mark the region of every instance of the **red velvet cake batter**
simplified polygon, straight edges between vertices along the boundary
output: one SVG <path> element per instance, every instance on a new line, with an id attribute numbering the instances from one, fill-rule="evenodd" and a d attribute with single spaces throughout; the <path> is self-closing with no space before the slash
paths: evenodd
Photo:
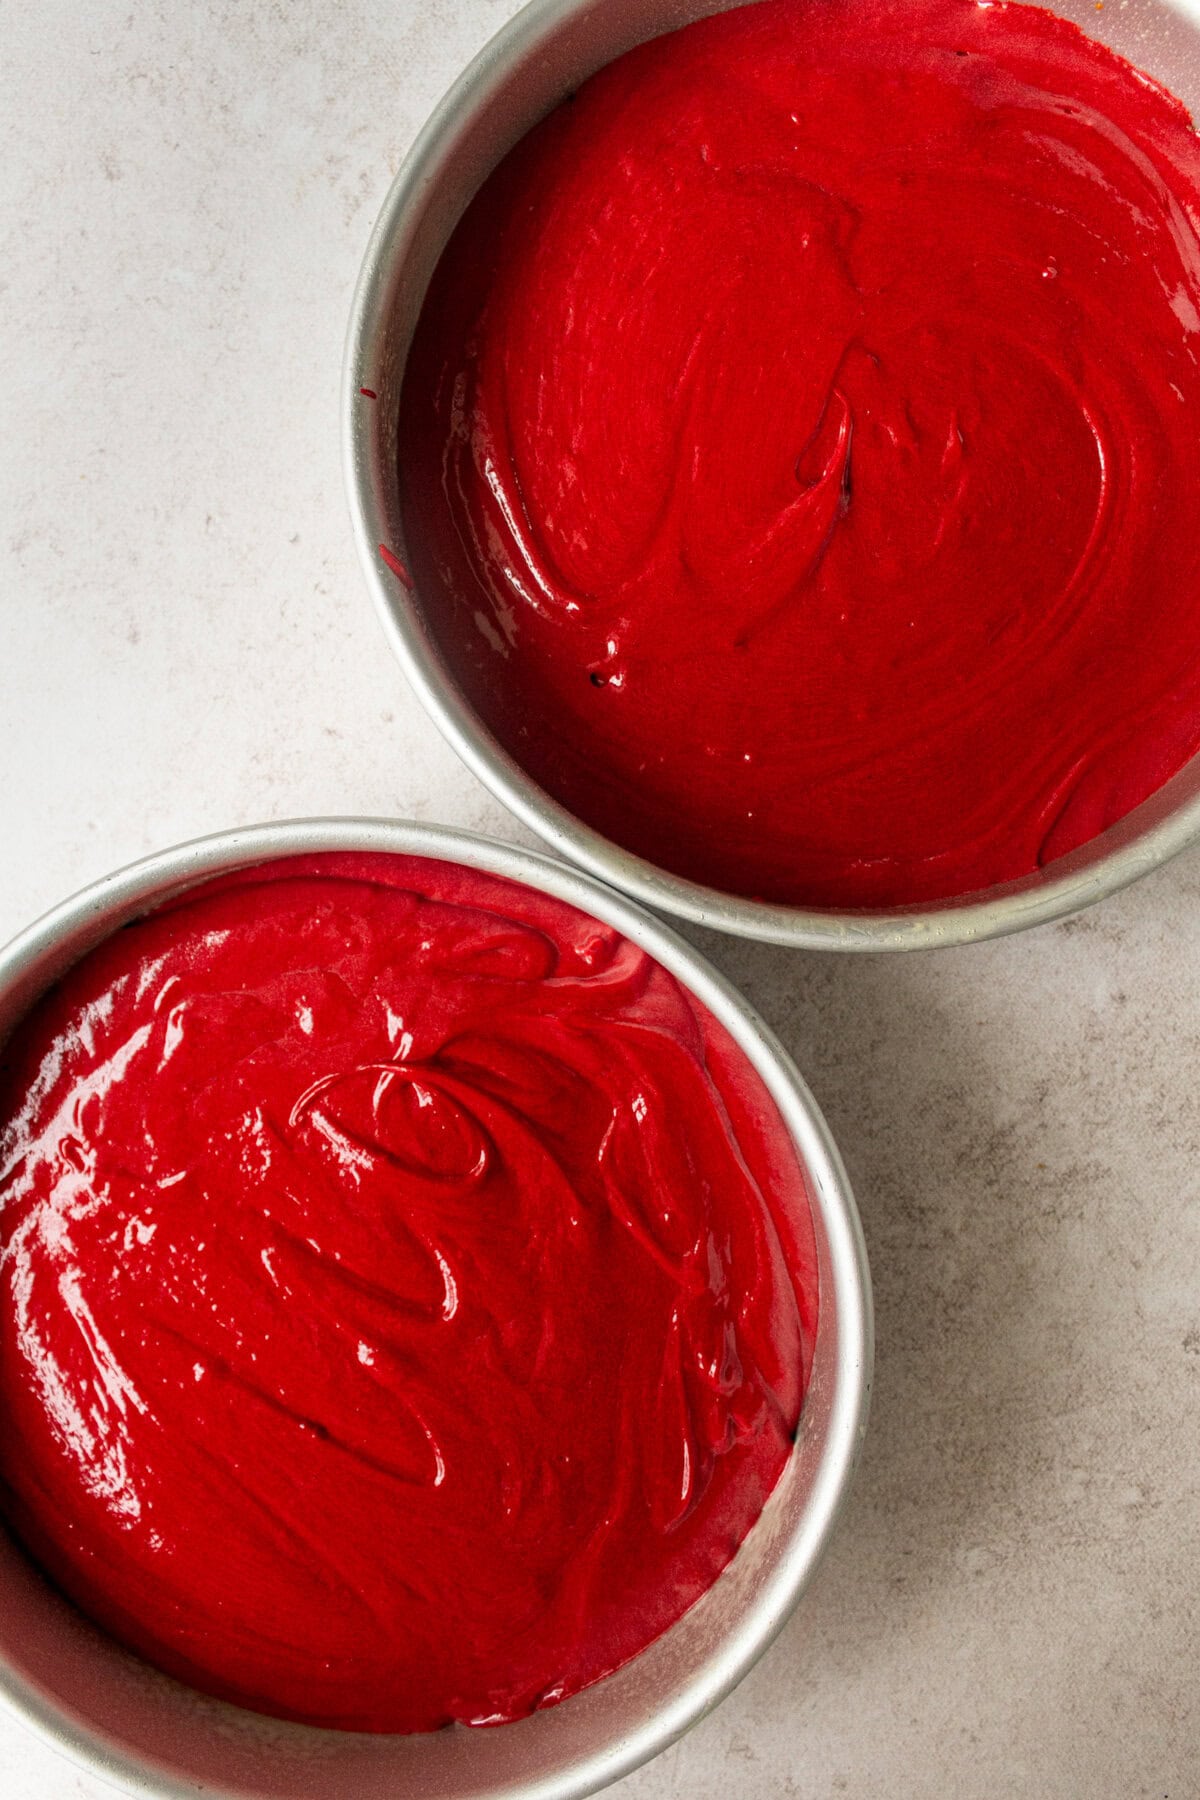
<path id="1" fill-rule="evenodd" d="M 452 239 L 429 292 L 401 399 L 400 468 L 409 562 L 454 676 L 500 741 L 550 794 L 615 841 L 678 873 L 742 895 L 853 908 L 919 902 L 1022 876 L 1091 838 L 1160 786 L 1200 744 L 1200 146 L 1178 101 L 1072 26 L 1037 8 L 963 0 L 775 0 L 708 19 L 639 49 L 602 71 L 522 142 L 485 186 Z"/>
<path id="2" fill-rule="evenodd" d="M 706 1590 L 756 1519 L 790 1452 L 810 1360 L 818 1282 L 803 1179 L 774 1106 L 738 1048 L 666 971 L 607 926 L 522 887 L 449 864 L 387 857 L 327 857 L 274 864 L 208 887 L 101 944 L 28 1017 L 0 1059 L 0 1501 L 17 1534 L 68 1595 L 125 1643 L 191 1684 L 258 1709 L 327 1725 L 390 1731 L 505 1721 L 574 1692 L 637 1653 Z"/>

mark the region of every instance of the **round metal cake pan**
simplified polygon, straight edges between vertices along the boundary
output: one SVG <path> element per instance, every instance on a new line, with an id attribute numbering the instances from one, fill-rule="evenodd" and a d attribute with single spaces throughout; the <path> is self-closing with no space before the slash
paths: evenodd
<path id="1" fill-rule="evenodd" d="M 451 829 L 388 821 L 328 819 L 248 827 L 171 848 L 91 885 L 53 910 L 0 951 L 0 1046 L 36 999 L 91 947 L 128 922 L 206 878 L 282 857 L 337 850 L 417 855 L 484 870 L 555 896 L 617 929 L 669 970 L 732 1035 L 764 1082 L 794 1143 L 806 1179 L 818 1253 L 819 1314 L 812 1375 L 793 1452 L 767 1506 L 728 1568 L 688 1613 L 626 1666 L 568 1700 L 515 1723 L 485 1730 L 460 1727 L 404 1737 L 294 1726 L 211 1699 L 166 1677 L 118 1647 L 54 1591 L 0 1528 L 0 1700 L 75 1761 L 137 1795 L 248 1800 L 568 1800 L 595 1792 L 656 1754 L 705 1714 L 737 1683 L 782 1627 L 828 1542 L 849 1486 L 866 1421 L 873 1349 L 869 1274 L 857 1213 L 839 1157 L 815 1103 L 783 1048 L 733 988 L 675 933 L 618 894 L 554 859 Z"/>
<path id="2" fill-rule="evenodd" d="M 763 940 L 815 949 L 894 950 L 953 945 L 992 938 L 1076 913 L 1159 866 L 1200 837 L 1200 757 L 1102 836 L 1032 875 L 993 889 L 918 907 L 854 912 L 764 903 L 723 893 L 671 874 L 601 836 L 544 792 L 492 735 L 462 695 L 427 622 L 420 599 L 382 552 L 406 560 L 396 469 L 399 396 L 408 350 L 429 279 L 454 226 L 486 176 L 525 132 L 592 73 L 639 42 L 728 7 L 729 0 L 532 0 L 480 51 L 434 112 L 394 181 L 369 243 L 352 309 L 343 380 L 343 444 L 348 493 L 362 564 L 388 638 L 425 709 L 470 768 L 512 811 L 562 855 L 642 901 L 697 923 Z M 1094 0 L 1052 0 L 1049 6 L 1160 80 L 1200 115 L 1200 0 L 1126 0 L 1097 9 Z"/>

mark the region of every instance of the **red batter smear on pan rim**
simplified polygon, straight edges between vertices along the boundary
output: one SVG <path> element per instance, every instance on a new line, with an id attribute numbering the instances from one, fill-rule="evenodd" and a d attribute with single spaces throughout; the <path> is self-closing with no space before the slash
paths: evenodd
<path id="1" fill-rule="evenodd" d="M 1092 838 L 1157 789 L 1200 744 L 1200 248 L 1200 147 L 1180 103 L 1074 26 L 1034 7 L 955 0 L 771 0 L 708 19 L 640 48 L 599 73 L 523 141 L 488 182 L 456 232 L 431 285 L 402 393 L 400 473 L 409 559 L 431 621 L 458 682 L 496 736 L 548 793 L 616 842 L 679 874 L 740 894 L 844 908 L 919 903 L 1023 876 Z"/>
<path id="2" fill-rule="evenodd" d="M 196 1687 L 270 1713 L 338 1727 L 396 1731 L 509 1720 L 576 1691 L 641 1650 L 704 1593 L 757 1518 L 790 1453 L 810 1363 L 817 1304 L 816 1255 L 804 1181 L 779 1115 L 740 1049 L 662 967 L 610 928 L 530 889 L 453 865 L 403 858 L 338 856 L 277 863 L 209 886 L 105 941 L 38 1005 L 0 1057 L 0 1503 L 15 1532 L 64 1591 L 125 1644 Z"/>

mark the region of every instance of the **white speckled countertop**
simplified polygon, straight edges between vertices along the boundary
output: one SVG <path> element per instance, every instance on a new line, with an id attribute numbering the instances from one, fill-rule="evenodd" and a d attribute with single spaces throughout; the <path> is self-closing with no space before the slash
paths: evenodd
<path id="1" fill-rule="evenodd" d="M 860 1479 L 833 1550 L 782 1639 L 734 1697 L 683 1743 L 615 1790 L 628 1800 L 833 1799 L 1193 1800 L 1200 1792 L 1200 925 L 1200 857 L 1194 854 L 1080 920 L 980 949 L 893 959 L 823 959 L 693 934 L 781 1031 L 826 1109 L 857 1187 L 873 1264 L 879 1329 L 875 1410 Z M 80 884 L 155 847 L 238 822 L 325 812 L 394 814 L 449 821 L 529 841 L 426 724 L 376 626 L 353 555 L 339 468 L 336 389 L 350 291 L 377 204 L 419 122 L 465 60 L 515 8 L 514 0 L 298 0 L 262 5 L 9 0 L 0 34 L 1 416 L 0 530 L 1 938 Z M 2 1800 L 97 1800 L 108 1792 L 0 1715 Z"/>

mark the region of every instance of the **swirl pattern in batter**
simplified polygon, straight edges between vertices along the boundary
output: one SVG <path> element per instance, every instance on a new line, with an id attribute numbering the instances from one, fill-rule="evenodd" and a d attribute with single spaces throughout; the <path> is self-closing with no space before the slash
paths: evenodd
<path id="1" fill-rule="evenodd" d="M 752 898 L 847 908 L 920 903 L 1024 876 L 1092 838 L 1157 789 L 1200 745 L 1200 145 L 1180 103 L 1074 26 L 1035 7 L 960 0 L 771 0 L 704 20 L 638 49 L 600 72 L 523 141 L 487 183 L 455 234 L 431 285 L 401 397 L 399 470 L 408 556 L 427 615 L 460 686 L 501 743 L 550 795 L 616 842 L 683 876 Z"/>
<path id="2" fill-rule="evenodd" d="M 19 1538 L 71 1598 L 127 1645 L 192 1685 L 258 1709 L 319 1724 L 392 1731 L 508 1720 L 576 1691 L 649 1643 L 708 1587 L 757 1517 L 790 1452 L 811 1355 L 818 1281 L 802 1176 L 778 1115 L 740 1050 L 665 970 L 612 929 L 532 890 L 448 863 L 345 855 L 277 863 L 208 886 L 102 943 L 26 1019 L 0 1058 L 0 1501 Z"/>

